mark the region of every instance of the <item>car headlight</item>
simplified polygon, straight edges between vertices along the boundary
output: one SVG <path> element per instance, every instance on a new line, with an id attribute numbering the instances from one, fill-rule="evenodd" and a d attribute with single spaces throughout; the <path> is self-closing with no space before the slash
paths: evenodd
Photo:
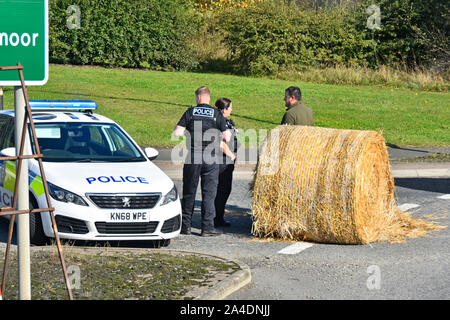
<path id="1" fill-rule="evenodd" d="M 79 196 L 75 194 L 57 186 L 48 182 L 49 192 L 52 198 L 58 201 L 69 203 L 71 203 L 83 206 L 88 206 L 88 204 Z"/>
<path id="2" fill-rule="evenodd" d="M 174 187 L 165 195 L 164 196 L 162 200 L 161 205 L 164 205 L 177 200 L 178 199 L 178 195 L 177 190 L 175 184 Z"/>

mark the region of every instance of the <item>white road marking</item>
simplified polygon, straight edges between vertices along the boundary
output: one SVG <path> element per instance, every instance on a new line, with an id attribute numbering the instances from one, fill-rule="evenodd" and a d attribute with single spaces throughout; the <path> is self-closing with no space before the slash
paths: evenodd
<path id="1" fill-rule="evenodd" d="M 291 254 L 296 254 L 308 248 L 313 246 L 313 244 L 304 242 L 297 242 L 293 244 L 286 247 L 279 251 L 278 250 L 278 254 L 288 254 L 293 255 Z"/>
<path id="2" fill-rule="evenodd" d="M 398 209 L 403 210 L 401 211 L 406 211 L 411 209 L 419 207 L 421 205 L 416 204 L 407 203 L 403 204 L 399 206 L 398 205 Z"/>
<path id="3" fill-rule="evenodd" d="M 450 200 L 450 194 L 446 194 L 444 195 L 436 197 L 440 199 Z"/>

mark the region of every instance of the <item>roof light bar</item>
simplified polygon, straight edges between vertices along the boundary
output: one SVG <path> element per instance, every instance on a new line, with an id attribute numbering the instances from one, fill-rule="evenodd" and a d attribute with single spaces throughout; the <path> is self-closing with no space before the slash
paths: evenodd
<path id="1" fill-rule="evenodd" d="M 77 101 L 73 100 L 69 101 L 57 101 L 35 100 L 31 100 L 29 101 L 31 109 L 36 110 L 66 110 L 64 111 L 71 110 L 96 110 L 97 106 L 96 102 L 92 101 L 85 101 L 81 100 Z"/>

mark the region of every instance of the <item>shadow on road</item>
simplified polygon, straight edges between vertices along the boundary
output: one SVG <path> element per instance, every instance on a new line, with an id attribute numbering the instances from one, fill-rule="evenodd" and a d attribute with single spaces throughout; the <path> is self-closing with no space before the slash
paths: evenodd
<path id="1" fill-rule="evenodd" d="M 234 235 L 240 237 L 252 237 L 251 233 L 252 227 L 252 220 L 250 214 L 250 209 L 231 205 L 227 206 L 225 216 L 226 221 L 230 222 L 231 226 L 218 228 L 226 234 Z M 167 246 L 162 241 L 148 240 L 132 241 L 134 240 L 122 241 L 77 241 L 64 239 L 60 239 L 63 245 L 74 246 L 100 247 L 123 248 L 158 248 Z M 201 230 L 201 217 L 200 206 L 195 208 L 195 209 L 192 221 L 192 236 L 200 236 Z M 0 243 L 7 244 L 7 233 L 9 222 L 7 219 L 1 218 L 0 221 Z M 16 236 L 17 228 L 15 228 L 13 234 L 12 241 L 12 245 L 17 245 Z M 170 245 L 168 247 L 170 250 Z"/>
<path id="2" fill-rule="evenodd" d="M 446 194 L 450 194 L 450 178 L 395 178 L 395 187 L 402 187 L 410 189 L 427 191 L 429 192 L 433 192 Z"/>

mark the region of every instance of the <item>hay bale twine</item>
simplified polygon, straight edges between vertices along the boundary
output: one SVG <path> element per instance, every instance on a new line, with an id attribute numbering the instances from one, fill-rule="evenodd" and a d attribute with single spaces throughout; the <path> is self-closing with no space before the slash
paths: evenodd
<path id="1" fill-rule="evenodd" d="M 253 234 L 264 237 L 272 237 L 290 240 L 310 240 L 318 242 L 350 244 L 363 244 L 376 241 L 401 241 L 408 237 L 425 235 L 428 229 L 434 229 L 435 225 L 424 221 L 412 218 L 398 210 L 394 196 L 394 183 L 384 139 L 381 133 L 372 131 L 343 130 L 303 126 L 290 126 L 282 125 L 272 130 L 261 147 L 253 189 Z"/>

